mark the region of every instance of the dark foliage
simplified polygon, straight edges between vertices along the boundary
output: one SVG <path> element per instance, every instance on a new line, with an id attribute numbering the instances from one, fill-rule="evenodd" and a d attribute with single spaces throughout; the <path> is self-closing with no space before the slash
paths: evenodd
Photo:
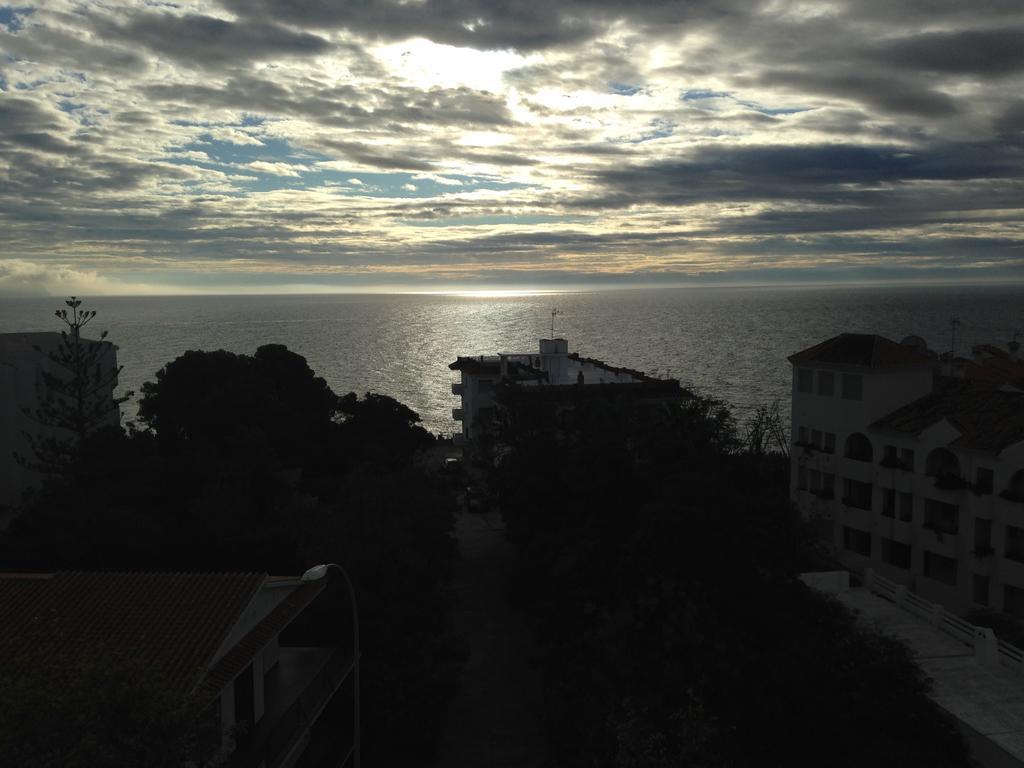
<path id="1" fill-rule="evenodd" d="M 6 570 L 90 569 L 260 571 L 294 575 L 319 562 L 341 562 L 351 576 L 360 602 L 363 654 L 364 758 L 367 764 L 422 763 L 436 741 L 438 719 L 455 690 L 464 652 L 453 626 L 447 587 L 458 551 L 453 537 L 454 505 L 447 481 L 415 459 L 418 451 L 434 443 L 414 412 L 389 397 L 374 395 L 337 397 L 298 355 L 279 345 L 268 345 L 249 356 L 222 352 L 189 352 L 167 365 L 143 389 L 139 416 L 149 431 L 107 430 L 94 436 L 91 449 L 96 459 L 86 476 L 52 483 L 0 539 L 0 567 Z"/>
<path id="2" fill-rule="evenodd" d="M 92 455 L 89 444 L 94 433 L 115 422 L 119 405 L 132 397 L 133 393 L 129 392 L 115 398 L 112 393 L 121 369 L 113 366 L 114 346 L 106 341 L 107 332 L 103 330 L 98 341 L 82 339 L 82 331 L 96 316 L 96 310 L 80 310 L 82 301 L 74 296 L 64 302 L 70 310 L 58 309 L 54 314 L 67 328 L 61 331 L 61 340 L 55 348 L 44 353 L 40 347 L 35 348 L 37 353 L 46 358 L 39 370 L 40 379 L 37 388 L 38 406 L 33 410 L 25 409 L 25 414 L 35 422 L 37 429 L 28 435 L 29 455 L 15 457 L 21 464 L 47 476 L 61 476 L 86 472 Z"/>
<path id="3" fill-rule="evenodd" d="M 99 650 L 85 659 L 50 658 L 45 664 L 10 665 L 19 672 L 0 681 L 4 694 L 0 702 L 0 763 L 7 768 L 121 768 L 125 766 L 151 766 L 155 768 L 177 768 L 211 758 L 219 741 L 196 696 L 174 693 L 142 660 Z"/>
<path id="4" fill-rule="evenodd" d="M 901 644 L 862 631 L 843 607 L 806 589 L 793 575 L 814 566 L 813 535 L 797 520 L 787 501 L 785 458 L 740 450 L 728 414 L 716 402 L 696 397 L 679 403 L 591 401 L 567 409 L 516 401 L 514 391 L 496 426 L 501 458 L 492 480 L 520 555 L 513 595 L 534 619 L 546 689 L 545 721 L 549 726 L 549 765 L 561 766 L 785 765 L 789 766 L 964 765 L 964 749 L 954 729 L 925 696 L 926 683 Z"/>

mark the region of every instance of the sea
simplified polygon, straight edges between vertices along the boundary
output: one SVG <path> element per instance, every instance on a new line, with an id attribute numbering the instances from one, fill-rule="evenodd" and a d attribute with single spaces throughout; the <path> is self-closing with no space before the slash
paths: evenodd
<path id="1" fill-rule="evenodd" d="M 224 350 L 251 355 L 261 344 L 278 343 L 301 355 L 337 394 L 373 392 L 393 396 L 417 412 L 428 430 L 443 435 L 457 431 L 451 410 L 460 404 L 450 389 L 458 375 L 447 366 L 460 355 L 537 351 L 538 339 L 552 335 L 567 338 L 571 351 L 659 376 L 676 378 L 692 390 L 727 402 L 740 425 L 761 405 L 778 400 L 788 415 L 790 387 L 789 355 L 841 332 L 878 333 L 896 340 L 912 334 L 923 337 L 931 349 L 969 354 L 971 346 L 980 343 L 1006 344 L 1024 324 L 1024 285 L 898 286 L 699 287 L 530 292 L 524 291 L 441 294 L 365 294 L 85 298 L 84 306 L 97 311 L 87 337 L 107 330 L 123 367 L 119 389 L 136 391 L 163 366 L 188 350 Z M 60 330 L 54 310 L 63 307 L 62 298 L 0 298 L 0 332 Z M 122 407 L 126 419 L 134 418 L 137 405 L 130 401 Z"/>

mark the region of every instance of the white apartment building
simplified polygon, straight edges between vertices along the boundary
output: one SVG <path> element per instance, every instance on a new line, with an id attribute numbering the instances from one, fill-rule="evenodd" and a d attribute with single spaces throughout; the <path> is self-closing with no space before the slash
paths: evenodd
<path id="1" fill-rule="evenodd" d="M 793 368 L 792 409 L 791 497 L 804 516 L 817 522 L 838 560 L 853 569 L 868 567 L 959 614 L 988 607 L 1024 617 L 1024 390 L 1015 382 L 1024 370 L 1015 353 L 988 346 L 975 349 L 975 360 L 939 358 L 914 336 L 898 343 L 876 335 L 843 334 L 789 357 Z"/>
<path id="2" fill-rule="evenodd" d="M 18 463 L 14 458 L 16 453 L 27 456 L 32 452 L 26 434 L 39 434 L 43 428 L 31 418 L 39 404 L 40 388 L 42 384 L 41 373 L 44 369 L 59 375 L 58 367 L 47 358 L 49 354 L 57 349 L 61 342 L 61 334 L 57 332 L 0 333 L 0 525 L 6 525 L 3 512 L 17 504 L 26 489 L 37 486 L 41 479 L 39 475 Z M 107 351 L 102 357 L 103 378 L 111 381 L 110 397 L 113 398 L 113 387 L 116 383 L 117 347 L 108 341 L 83 340 L 83 344 L 103 344 Z M 117 425 L 120 420 L 119 409 L 111 409 L 110 424 Z"/>
<path id="3" fill-rule="evenodd" d="M 501 353 L 494 355 L 461 356 L 448 367 L 460 373 L 460 381 L 452 383 L 452 394 L 461 397 L 461 406 L 453 409 L 453 419 L 461 423 L 462 431 L 454 437 L 457 444 L 464 444 L 479 435 L 480 419 L 495 409 L 494 386 L 500 382 L 514 382 L 523 386 L 559 386 L 613 384 L 640 384 L 667 383 L 631 369 L 611 366 L 599 360 L 583 357 L 576 353 L 569 353 L 567 339 L 540 339 L 538 353 Z"/>

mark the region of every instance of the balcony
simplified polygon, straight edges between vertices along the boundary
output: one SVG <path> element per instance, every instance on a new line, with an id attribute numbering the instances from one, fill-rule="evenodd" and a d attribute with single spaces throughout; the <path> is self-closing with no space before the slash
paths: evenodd
<path id="1" fill-rule="evenodd" d="M 457 421 L 463 421 L 464 417 L 464 409 L 460 407 L 458 408 L 453 408 L 452 413 L 452 418 Z"/>
<path id="2" fill-rule="evenodd" d="M 464 392 L 464 386 L 462 382 L 453 382 L 451 385 L 451 390 L 453 395 L 462 396 Z"/>
<path id="3" fill-rule="evenodd" d="M 970 484 L 967 480 L 957 474 L 950 472 L 942 472 L 934 475 L 934 487 L 941 490 L 950 491 L 958 491 L 968 488 Z"/>
<path id="4" fill-rule="evenodd" d="M 266 675 L 266 711 L 255 727 L 241 738 L 229 761 L 229 767 L 264 765 L 268 768 L 292 764 L 306 746 L 311 728 L 354 669 L 352 653 L 348 650 L 327 648 L 282 648 L 277 666 Z M 346 723 L 340 724 L 338 738 L 351 743 L 352 734 Z"/>
<path id="5" fill-rule="evenodd" d="M 906 472 L 912 471 L 909 466 L 897 457 L 891 455 L 887 455 L 879 461 L 879 466 L 886 468 L 895 469 Z"/>

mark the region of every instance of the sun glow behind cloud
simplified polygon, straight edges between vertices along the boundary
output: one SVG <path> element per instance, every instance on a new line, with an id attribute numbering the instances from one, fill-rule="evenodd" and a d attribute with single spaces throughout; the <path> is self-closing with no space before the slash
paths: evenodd
<path id="1" fill-rule="evenodd" d="M 362 290 L 369 286 L 504 288 L 608 279 L 669 282 L 711 276 L 860 275 L 1024 275 L 1024 162 L 1017 150 L 1024 120 L 1024 8 L 996 2 L 939 8 L 931 0 L 885 3 L 746 2 L 593 4 L 572 0 L 497 6 L 481 0 L 452 4 L 385 0 L 369 5 L 292 3 L 285 0 L 191 0 L 175 9 L 151 3 L 90 4 L 51 0 L 0 8 L 0 232 L 0 292 L 49 289 L 74 283 L 119 290 Z"/>

